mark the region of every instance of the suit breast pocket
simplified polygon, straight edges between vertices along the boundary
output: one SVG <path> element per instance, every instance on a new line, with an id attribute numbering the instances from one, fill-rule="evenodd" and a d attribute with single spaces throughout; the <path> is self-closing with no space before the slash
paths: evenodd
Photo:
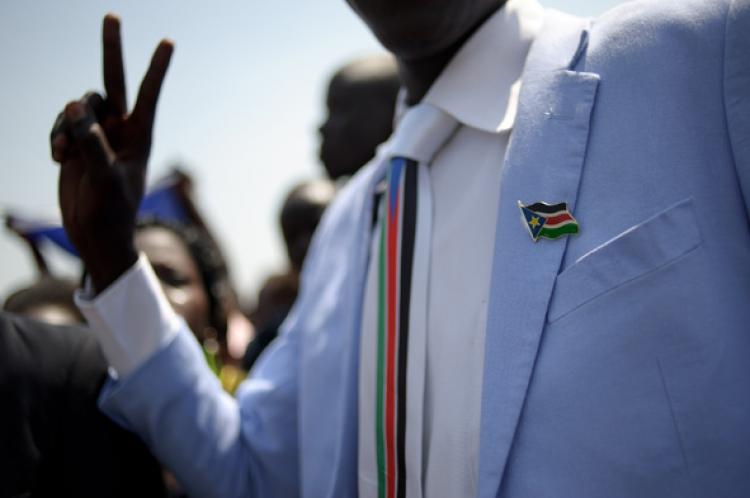
<path id="1" fill-rule="evenodd" d="M 603 295 L 625 284 L 668 265 L 693 250 L 701 244 L 701 238 L 696 219 L 692 199 L 685 199 L 650 218 L 630 228 L 585 254 L 557 276 L 548 314 L 548 322 L 554 322 Z"/>

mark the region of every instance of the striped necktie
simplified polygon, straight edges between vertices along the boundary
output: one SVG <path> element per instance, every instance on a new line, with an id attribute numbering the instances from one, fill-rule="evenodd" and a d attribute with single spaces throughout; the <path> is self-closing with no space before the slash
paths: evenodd
<path id="1" fill-rule="evenodd" d="M 381 201 L 373 257 L 378 259 L 371 262 L 370 272 L 377 271 L 377 297 L 364 305 L 376 308 L 376 324 L 363 324 L 363 334 L 372 333 L 375 337 L 363 340 L 363 355 L 361 367 L 375 370 L 366 373 L 365 378 L 374 380 L 361 386 L 361 396 L 370 398 L 360 408 L 368 407 L 372 412 L 360 415 L 360 431 L 370 432 L 361 440 L 374 442 L 374 448 L 363 449 L 374 452 L 374 457 L 364 460 L 374 464 L 377 469 L 365 469 L 364 474 L 377 476 L 377 494 L 361 491 L 361 497 L 401 498 L 422 496 L 422 440 L 429 258 L 431 241 L 432 204 L 428 165 L 435 153 L 456 129 L 457 121 L 441 111 L 425 104 L 419 104 L 405 114 L 396 131 L 390 149 L 393 153 L 387 168 L 385 194 Z"/>

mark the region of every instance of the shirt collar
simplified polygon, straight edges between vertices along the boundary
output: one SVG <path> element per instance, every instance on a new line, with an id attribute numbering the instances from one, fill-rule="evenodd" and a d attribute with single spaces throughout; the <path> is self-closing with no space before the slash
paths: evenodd
<path id="1" fill-rule="evenodd" d="M 522 73 L 527 54 L 534 37 L 541 27 L 544 10 L 535 0 L 510 0 L 487 20 L 460 49 L 428 91 L 423 101 L 440 109 L 453 117 L 462 124 L 492 133 L 507 131 L 512 128 L 516 113 Z"/>

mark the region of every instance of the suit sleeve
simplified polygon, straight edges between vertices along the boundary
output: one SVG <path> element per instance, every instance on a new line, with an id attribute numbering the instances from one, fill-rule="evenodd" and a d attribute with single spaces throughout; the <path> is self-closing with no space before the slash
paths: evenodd
<path id="1" fill-rule="evenodd" d="M 236 400 L 223 391 L 218 380 L 207 366 L 202 351 L 185 323 L 180 318 L 177 330 L 164 345 L 120 379 L 110 378 L 103 389 L 99 401 L 101 409 L 120 424 L 140 435 L 160 461 L 173 472 L 191 496 L 220 497 L 290 497 L 298 495 L 297 425 L 296 421 L 298 349 L 295 333 L 283 334 L 254 373 L 253 377 L 241 386 Z M 157 298 L 161 291 L 150 279 L 136 279 L 142 287 L 128 291 Z M 108 326 L 106 316 L 94 321 L 102 327 Z M 96 313 L 96 309 L 88 309 L 87 316 Z M 109 332 L 98 330 L 97 335 Z"/>
<path id="2" fill-rule="evenodd" d="M 750 219 L 750 0 L 733 0 L 730 5 L 727 16 L 724 67 L 724 102 L 731 145 L 737 171 L 740 187 L 746 204 L 746 212 Z"/>

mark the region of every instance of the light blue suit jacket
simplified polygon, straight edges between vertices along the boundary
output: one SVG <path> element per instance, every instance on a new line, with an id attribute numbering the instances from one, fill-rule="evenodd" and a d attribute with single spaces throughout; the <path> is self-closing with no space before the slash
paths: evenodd
<path id="1" fill-rule="evenodd" d="M 750 145 L 750 0 L 682 0 L 625 4 L 590 24 L 552 11 L 528 58 L 518 114 L 503 173 L 486 339 L 478 497 L 579 497 L 750 497 Z M 102 409 L 141 435 L 196 496 L 352 497 L 357 495 L 357 387 L 361 303 L 368 256 L 374 185 L 383 177 L 383 165 L 375 162 L 358 175 L 329 210 L 311 249 L 301 294 L 284 332 L 240 391 L 237 402 L 223 394 L 187 329 L 125 380 L 109 383 L 101 398 Z M 568 202 L 581 226 L 579 236 L 534 243 L 521 222 L 517 202 Z"/>

